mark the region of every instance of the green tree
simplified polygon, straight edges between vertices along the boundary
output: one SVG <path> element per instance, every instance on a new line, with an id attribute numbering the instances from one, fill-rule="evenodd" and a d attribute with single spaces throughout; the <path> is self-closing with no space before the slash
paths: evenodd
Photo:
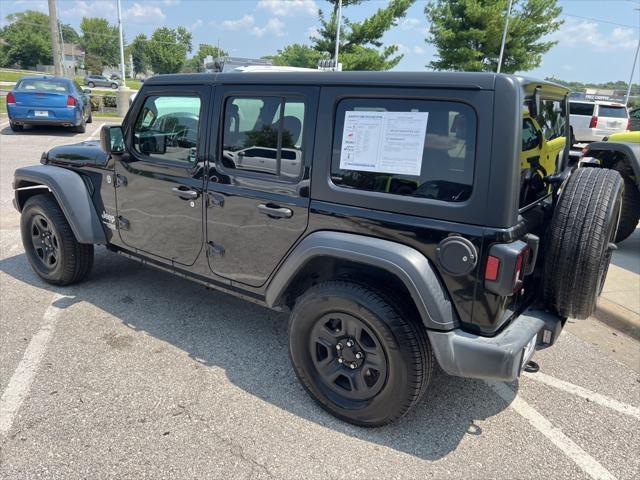
<path id="1" fill-rule="evenodd" d="M 265 57 L 273 61 L 274 65 L 308 68 L 316 68 L 319 60 L 329 57 L 321 52 L 320 52 L 309 46 L 300 44 L 293 44 L 286 47 L 282 50 L 278 50 L 276 55 Z"/>
<path id="2" fill-rule="evenodd" d="M 65 44 L 71 44 L 69 43 L 78 44 L 80 41 L 80 37 L 74 28 L 67 24 L 61 24 L 61 28 L 63 40 Z"/>
<path id="3" fill-rule="evenodd" d="M 81 44 L 85 51 L 86 56 L 85 63 L 88 69 L 95 73 L 100 73 L 105 65 L 114 66 L 119 64 L 119 38 L 118 27 L 110 24 L 105 18 L 92 18 L 84 17 L 81 22 L 80 27 L 82 33 Z"/>
<path id="4" fill-rule="evenodd" d="M 8 15 L 5 19 L 9 22 L 0 32 L 0 36 L 4 41 L 1 47 L 2 51 L 0 58 L 3 66 L 9 66 L 17 63 L 23 68 L 34 67 L 38 64 L 52 64 L 52 47 L 49 26 L 49 17 L 43 13 L 31 10 Z"/>
<path id="5" fill-rule="evenodd" d="M 147 72 L 150 65 L 147 50 L 148 39 L 145 34 L 139 33 L 133 40 L 131 44 L 127 46 L 126 56 L 131 55 L 132 59 L 134 73 L 135 75 Z"/>
<path id="6" fill-rule="evenodd" d="M 437 70 L 474 71 L 496 71 L 504 26 L 508 0 L 433 0 L 425 6 L 425 13 L 430 23 L 430 35 L 427 41 L 436 47 L 438 58 L 427 65 Z M 543 55 L 551 49 L 557 42 L 548 40 L 548 35 L 558 30 L 563 22 L 559 17 L 562 10 L 555 0 L 514 0 L 510 18 L 502 68 L 505 73 L 530 70 L 540 65 Z"/>
<path id="7" fill-rule="evenodd" d="M 184 27 L 180 27 L 173 29 L 166 27 L 160 27 L 154 31 L 147 44 L 147 52 L 150 64 L 155 73 L 178 73 L 186 61 L 187 53 L 190 53 L 192 49 L 192 34 Z"/>
<path id="8" fill-rule="evenodd" d="M 409 8 L 416 0 L 390 0 L 387 6 L 379 9 L 371 16 L 360 22 L 353 22 L 344 16 L 340 33 L 340 46 L 339 59 L 343 66 L 343 70 L 389 70 L 398 64 L 404 55 L 397 55 L 398 49 L 397 45 L 390 45 L 383 47 L 382 37 L 389 30 L 396 25 L 398 19 L 404 17 Z M 335 41 L 337 26 L 337 20 L 338 0 L 328 0 L 332 7 L 332 11 L 328 19 L 321 9 L 319 15 L 321 25 L 317 36 L 311 37 L 314 49 L 321 53 L 324 57 L 333 58 L 335 51 Z M 343 9 L 362 3 L 362 0 L 343 0 Z"/>
<path id="9" fill-rule="evenodd" d="M 203 65 L 204 59 L 208 56 L 212 56 L 213 58 L 226 56 L 229 54 L 227 52 L 215 46 L 208 44 L 203 43 L 199 45 L 197 53 L 190 59 L 186 62 L 184 70 L 194 72 L 201 72 L 205 70 Z"/>

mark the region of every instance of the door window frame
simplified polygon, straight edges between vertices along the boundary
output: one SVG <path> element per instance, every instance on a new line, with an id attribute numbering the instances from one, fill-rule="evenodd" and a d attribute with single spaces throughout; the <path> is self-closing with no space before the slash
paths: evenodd
<path id="1" fill-rule="evenodd" d="M 137 107 L 127 113 L 127 128 L 124 134 L 126 141 L 124 145 L 128 145 L 127 151 L 131 157 L 138 161 L 159 166 L 176 167 L 191 171 L 197 168 L 198 164 L 204 162 L 207 157 L 208 145 L 206 133 L 209 127 L 209 113 L 210 105 L 213 94 L 211 86 L 202 85 L 158 86 L 144 87 L 141 93 L 145 94 L 141 101 L 136 100 Z M 134 134 L 136 123 L 146 102 L 149 97 L 164 97 L 200 97 L 200 114 L 198 122 L 196 161 L 193 163 L 166 159 L 143 154 L 134 148 Z"/>
<path id="2" fill-rule="evenodd" d="M 258 91 L 254 90 L 231 89 L 222 93 L 220 98 L 217 94 L 215 100 L 219 105 L 217 144 L 214 162 L 217 170 L 229 176 L 251 178 L 289 184 L 299 183 L 303 176 L 312 152 L 313 145 L 306 143 L 310 136 L 308 126 L 311 122 L 309 96 L 299 91 L 288 92 L 280 89 Z M 265 97 L 280 98 L 280 120 L 286 116 L 286 104 L 288 100 L 298 101 L 304 104 L 304 116 L 301 133 L 301 166 L 297 177 L 286 177 L 281 174 L 281 134 L 278 134 L 277 175 L 224 167 L 222 163 L 222 154 L 224 146 L 225 118 L 227 103 L 231 98 L 252 99 L 260 99 Z"/>

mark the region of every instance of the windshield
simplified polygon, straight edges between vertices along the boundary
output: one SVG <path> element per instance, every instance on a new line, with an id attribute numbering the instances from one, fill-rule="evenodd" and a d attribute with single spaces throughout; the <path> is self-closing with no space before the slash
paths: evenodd
<path id="1" fill-rule="evenodd" d="M 599 117 L 620 118 L 627 118 L 627 112 L 625 107 L 621 106 L 612 106 L 600 105 L 599 108 Z"/>
<path id="2" fill-rule="evenodd" d="M 20 80 L 16 87 L 17 90 L 36 90 L 40 91 L 63 92 L 67 92 L 69 91 L 67 82 L 62 81 L 53 79 L 24 79 Z"/>

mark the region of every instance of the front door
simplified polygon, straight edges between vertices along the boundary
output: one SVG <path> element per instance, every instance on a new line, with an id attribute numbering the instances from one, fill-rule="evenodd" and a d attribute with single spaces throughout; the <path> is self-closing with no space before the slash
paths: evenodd
<path id="1" fill-rule="evenodd" d="M 305 231 L 308 219 L 309 197 L 309 179 L 318 95 L 318 87 L 275 86 L 257 93 L 255 87 L 225 86 L 216 88 L 215 105 L 219 106 L 219 114 L 215 115 L 215 131 L 219 133 L 206 188 L 208 197 L 207 220 L 207 246 L 210 269 L 216 274 L 232 281 L 256 287 L 263 285 L 281 260 Z"/>
<path id="2" fill-rule="evenodd" d="M 119 229 L 121 240 L 128 246 L 182 265 L 192 265 L 200 253 L 203 243 L 203 202 L 205 145 L 201 140 L 205 134 L 210 87 L 182 85 L 178 88 L 164 86 L 144 88 L 144 101 L 137 103 L 140 107 L 129 113 L 133 116 L 126 133 L 128 150 L 116 160 L 116 194 Z"/>

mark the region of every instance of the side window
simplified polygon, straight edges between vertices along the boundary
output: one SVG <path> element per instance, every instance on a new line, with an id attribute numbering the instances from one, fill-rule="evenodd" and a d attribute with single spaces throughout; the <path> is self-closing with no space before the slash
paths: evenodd
<path id="1" fill-rule="evenodd" d="M 522 140 L 522 151 L 528 151 L 534 149 L 538 147 L 538 137 L 536 128 L 532 120 L 528 118 L 523 119 Z"/>
<path id="2" fill-rule="evenodd" d="M 538 119 L 540 125 L 545 139 L 548 141 L 564 136 L 565 117 L 562 115 L 560 101 L 543 100 L 542 105 L 542 110 Z"/>
<path id="3" fill-rule="evenodd" d="M 303 153 L 302 144 L 305 107 L 304 102 L 294 98 L 275 96 L 266 96 L 262 97 L 228 97 L 225 103 L 223 137 L 222 166 L 228 169 L 235 169 L 239 172 L 269 176 L 292 180 L 300 176 L 303 164 Z"/>
<path id="4" fill-rule="evenodd" d="M 149 96 L 146 100 L 136 120 L 133 135 L 134 148 L 138 153 L 156 159 L 192 163 L 196 162 L 198 143 L 198 131 L 201 101 L 199 97 L 191 96 Z"/>
<path id="5" fill-rule="evenodd" d="M 331 180 L 337 187 L 456 202 L 464 201 L 470 197 L 472 190 L 475 158 L 476 114 L 471 107 L 458 102 L 387 99 L 345 99 L 337 106 L 331 169 Z"/>
<path id="6" fill-rule="evenodd" d="M 584 103 L 570 102 L 570 115 L 577 115 L 592 116 L 594 109 L 594 104 Z"/>

